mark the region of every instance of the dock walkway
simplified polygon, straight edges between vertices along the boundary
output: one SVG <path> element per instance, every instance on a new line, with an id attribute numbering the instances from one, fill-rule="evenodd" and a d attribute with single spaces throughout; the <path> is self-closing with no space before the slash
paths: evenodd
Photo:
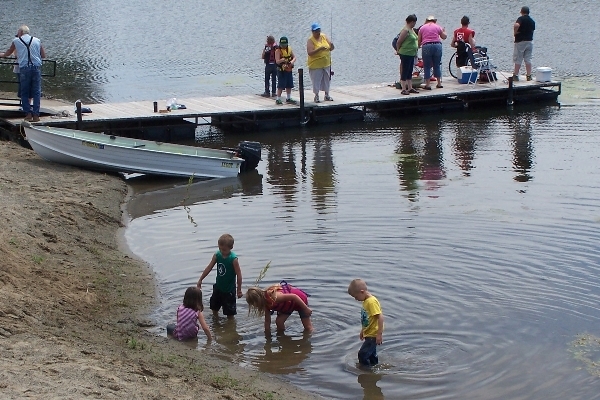
<path id="1" fill-rule="evenodd" d="M 202 124 L 216 125 L 225 129 L 266 129 L 287 126 L 296 126 L 308 122 L 326 122 L 359 119 L 367 112 L 396 113 L 401 114 L 432 110 L 458 109 L 482 104 L 486 106 L 495 103 L 506 105 L 507 101 L 523 102 L 556 100 L 561 90 L 561 82 L 539 82 L 522 80 L 514 83 L 512 94 L 506 81 L 499 80 L 491 83 L 461 84 L 448 76 L 443 82 L 443 89 L 421 90 L 418 94 L 404 95 L 392 84 L 369 84 L 346 86 L 332 86 L 331 95 L 335 101 L 313 102 L 313 92 L 304 89 L 304 103 L 276 105 L 274 99 L 250 94 L 227 96 L 192 98 L 178 98 L 177 102 L 187 108 L 160 113 L 165 107 L 165 100 L 157 101 L 159 112 L 154 112 L 154 101 L 144 101 L 113 103 L 83 104 L 93 112 L 83 114 L 79 122 L 73 105 L 49 104 L 42 98 L 43 113 L 38 124 L 85 129 L 115 133 L 120 129 L 139 129 L 152 136 L 156 130 L 181 125 L 190 129 Z M 23 118 L 13 116 L 0 119 L 4 125 L 18 128 Z M 293 99 L 299 100 L 299 91 L 293 91 Z M 10 106 L 0 106 L 1 115 Z M 498 73 L 499 78 L 504 74 Z"/>

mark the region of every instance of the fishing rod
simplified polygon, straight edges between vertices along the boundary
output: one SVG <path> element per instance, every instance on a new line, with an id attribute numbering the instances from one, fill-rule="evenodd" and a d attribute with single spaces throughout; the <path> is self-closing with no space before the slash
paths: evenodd
<path id="1" fill-rule="evenodd" d="M 331 10 L 330 15 L 330 41 L 333 42 L 333 22 L 332 24 L 333 18 L 333 10 Z M 334 71 L 332 69 L 332 61 L 331 59 L 330 64 L 329 78 L 331 81 L 332 76 L 334 75 Z"/>

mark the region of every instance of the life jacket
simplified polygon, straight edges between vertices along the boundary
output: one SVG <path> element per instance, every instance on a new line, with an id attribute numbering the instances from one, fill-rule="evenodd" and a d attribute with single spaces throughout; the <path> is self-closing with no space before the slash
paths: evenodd
<path id="1" fill-rule="evenodd" d="M 281 58 L 285 60 L 286 61 L 277 67 L 281 71 L 292 71 L 293 69 L 290 64 L 290 63 L 293 58 L 293 52 L 290 46 L 288 44 L 287 48 L 279 47 L 279 49 L 281 53 Z"/>
<path id="2" fill-rule="evenodd" d="M 275 64 L 275 51 L 280 47 L 275 44 L 274 43 L 271 47 L 270 45 L 270 50 L 266 51 L 265 50 L 265 55 L 264 60 L 265 64 Z"/>

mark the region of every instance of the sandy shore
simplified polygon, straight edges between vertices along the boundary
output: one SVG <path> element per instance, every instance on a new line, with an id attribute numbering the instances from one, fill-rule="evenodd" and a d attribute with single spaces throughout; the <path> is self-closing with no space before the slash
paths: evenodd
<path id="1" fill-rule="evenodd" d="M 145 264 L 120 251 L 116 233 L 122 226 L 121 205 L 127 193 L 126 183 L 118 177 L 45 162 L 33 152 L 11 142 L 0 141 L 0 354 L 0 399 L 34 398 L 47 399 L 115 398 L 124 399 L 308 399 L 314 397 L 282 381 L 260 373 L 242 369 L 218 359 L 215 354 L 190 348 L 175 341 L 149 334 L 145 329 L 151 324 L 145 317 L 156 301 L 156 289 L 153 274 Z"/>

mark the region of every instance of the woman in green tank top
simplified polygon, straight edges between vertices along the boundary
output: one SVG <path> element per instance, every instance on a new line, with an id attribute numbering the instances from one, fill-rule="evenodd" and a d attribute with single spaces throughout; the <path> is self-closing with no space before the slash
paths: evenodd
<path id="1" fill-rule="evenodd" d="M 417 55 L 418 49 L 418 37 L 414 30 L 414 27 L 417 21 L 416 15 L 412 14 L 406 18 L 406 26 L 401 31 L 397 43 L 397 53 L 400 57 L 400 79 L 402 90 L 401 94 L 408 95 L 411 93 L 417 93 L 419 92 L 412 87 L 412 75 L 414 64 L 414 60 Z"/>

